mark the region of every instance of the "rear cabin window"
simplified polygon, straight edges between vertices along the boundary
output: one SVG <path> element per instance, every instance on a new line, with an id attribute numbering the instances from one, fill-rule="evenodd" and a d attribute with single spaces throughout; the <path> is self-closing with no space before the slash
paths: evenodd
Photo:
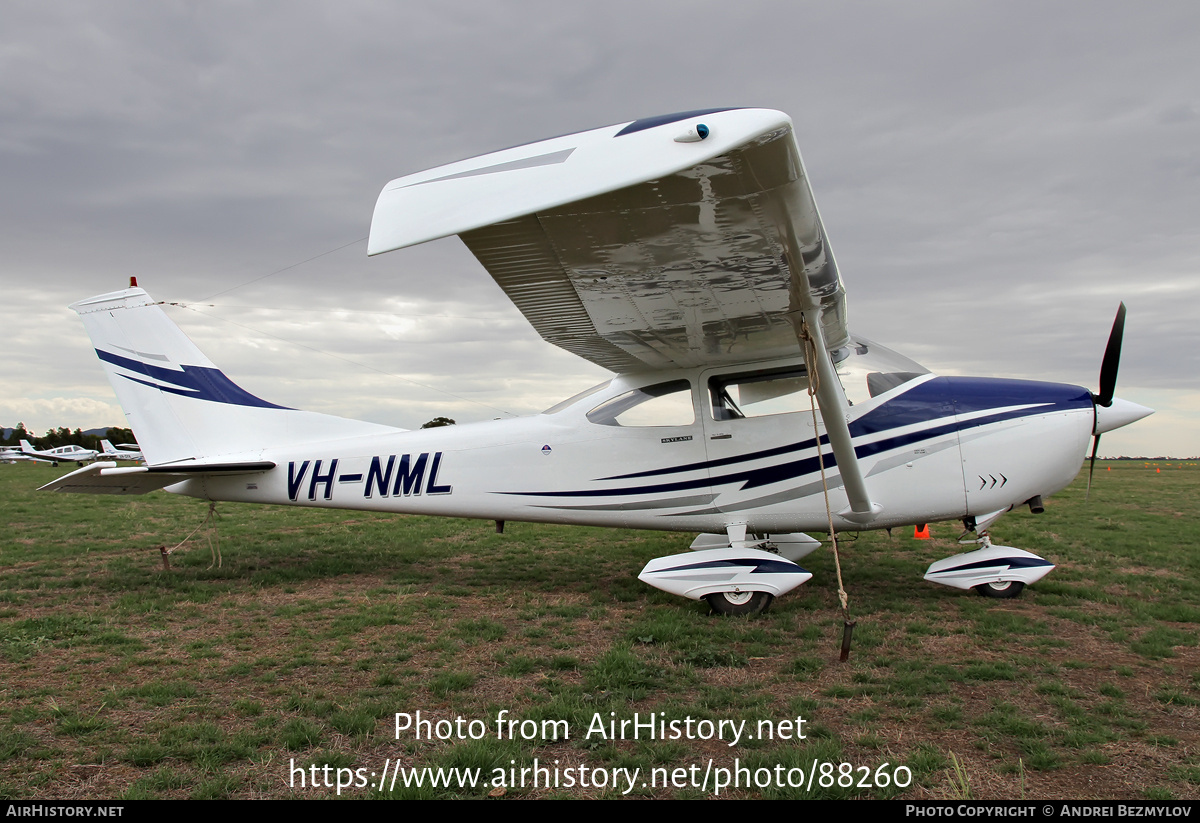
<path id="1" fill-rule="evenodd" d="M 686 426 L 696 422 L 690 382 L 686 380 L 676 380 L 631 390 L 601 404 L 587 414 L 587 420 L 600 425 L 627 427 Z"/>
<path id="2" fill-rule="evenodd" d="M 581 401 L 586 398 L 607 388 L 611 382 L 611 379 L 603 382 L 568 398 L 543 411 L 542 414 L 554 414 L 567 408 Z"/>

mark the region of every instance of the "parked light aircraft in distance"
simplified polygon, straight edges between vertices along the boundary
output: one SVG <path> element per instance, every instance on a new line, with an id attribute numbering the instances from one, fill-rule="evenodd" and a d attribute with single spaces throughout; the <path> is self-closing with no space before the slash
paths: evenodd
<path id="1" fill-rule="evenodd" d="M 21 439 L 20 444 L 22 454 L 31 459 L 43 462 L 48 462 L 57 467 L 59 462 L 75 462 L 81 466 L 86 462 L 94 461 L 99 453 L 95 450 L 86 449 L 77 445 L 69 445 L 46 450 L 37 450 L 27 440 Z"/>
<path id="2" fill-rule="evenodd" d="M 101 462 L 42 487 L 54 491 L 138 494 L 161 488 L 205 499 L 697 532 L 692 552 L 650 561 L 640 579 L 692 599 L 706 598 L 717 613 L 754 613 L 811 576 L 794 562 L 819 544 L 803 532 L 873 529 L 957 519 L 977 535 L 979 548 L 932 565 L 926 579 L 1009 598 L 1054 567 L 1026 550 L 991 545 L 987 530 L 1001 514 L 1026 503 L 1034 510 L 1078 475 L 1090 439 L 1152 412 L 1113 396 L 1124 320 L 1123 306 L 1108 342 L 1097 394 L 1072 384 L 941 376 L 847 329 L 845 294 L 787 115 L 763 109 L 715 109 L 647 118 L 513 148 L 392 180 L 377 199 L 368 245 L 370 256 L 457 234 L 544 339 L 617 373 L 613 378 L 534 416 L 412 431 L 285 408 L 246 392 L 218 370 L 138 287 L 74 303 L 143 449 L 148 466 L 120 468 Z"/>
<path id="3" fill-rule="evenodd" d="M 11 464 L 24 461 L 33 461 L 34 459 L 23 454 L 19 447 L 6 446 L 0 449 L 0 462 Z"/>
<path id="4" fill-rule="evenodd" d="M 102 439 L 100 456 L 112 460 L 121 460 L 137 462 L 143 460 L 143 454 L 137 444 L 120 444 L 115 447 L 107 439 Z"/>

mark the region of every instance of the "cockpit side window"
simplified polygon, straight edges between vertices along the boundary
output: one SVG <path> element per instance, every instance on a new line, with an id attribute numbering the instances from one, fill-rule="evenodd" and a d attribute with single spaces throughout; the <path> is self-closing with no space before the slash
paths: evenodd
<path id="1" fill-rule="evenodd" d="M 727 420 L 758 417 L 809 410 L 810 406 L 807 392 L 809 383 L 806 369 L 801 366 L 786 369 L 721 375 L 710 378 L 709 385 L 714 420 Z"/>
<path id="2" fill-rule="evenodd" d="M 605 402 L 588 412 L 587 419 L 595 424 L 625 427 L 679 426 L 690 425 L 695 422 L 695 413 L 692 398 L 691 383 L 687 380 L 674 380 L 628 391 Z"/>

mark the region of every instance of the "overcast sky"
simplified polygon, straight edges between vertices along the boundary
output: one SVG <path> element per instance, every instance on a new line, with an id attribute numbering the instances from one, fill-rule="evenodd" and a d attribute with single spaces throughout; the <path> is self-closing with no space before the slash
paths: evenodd
<path id="1" fill-rule="evenodd" d="M 440 414 L 464 421 L 535 412 L 606 377 L 601 369 L 542 342 L 456 237 L 368 259 L 364 243 L 377 193 L 393 177 L 523 142 L 667 112 L 722 106 L 762 106 L 790 113 L 847 290 L 851 328 L 944 373 L 1024 377 L 1096 386 L 1103 349 L 1119 300 L 1130 308 L 1117 394 L 1159 410 L 1155 416 L 1103 438 L 1101 454 L 1200 455 L 1200 330 L 1200 4 L 1180 3 L 750 2 L 399 2 L 0 2 L 0 274 L 3 284 L 1 425 L 92 427 L 123 424 L 123 416 L 69 302 L 124 287 L 132 274 L 156 299 L 186 304 L 168 312 L 224 372 L 249 391 L 277 403 L 412 428 Z"/>

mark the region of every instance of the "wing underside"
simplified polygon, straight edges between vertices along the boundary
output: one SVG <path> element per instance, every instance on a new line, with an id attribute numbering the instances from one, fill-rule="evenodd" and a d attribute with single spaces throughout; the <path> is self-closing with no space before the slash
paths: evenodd
<path id="1" fill-rule="evenodd" d="M 745 361 L 800 354 L 794 323 L 801 312 L 819 311 L 827 348 L 842 347 L 847 341 L 844 293 L 787 116 L 768 110 L 744 109 L 676 115 L 619 125 L 519 147 L 392 181 L 380 196 L 372 226 L 372 254 L 456 232 L 539 333 L 548 341 L 614 371 L 675 368 Z M 458 203 L 458 210 L 436 208 L 444 198 Z"/>
<path id="2" fill-rule="evenodd" d="M 248 475 L 261 474 L 274 468 L 276 464 L 269 461 L 253 461 L 234 463 L 190 463 L 177 465 L 148 467 L 117 467 L 116 462 L 100 462 L 65 475 L 39 488 L 39 491 L 124 495 L 138 495 L 161 489 L 192 478 L 214 475 Z"/>

